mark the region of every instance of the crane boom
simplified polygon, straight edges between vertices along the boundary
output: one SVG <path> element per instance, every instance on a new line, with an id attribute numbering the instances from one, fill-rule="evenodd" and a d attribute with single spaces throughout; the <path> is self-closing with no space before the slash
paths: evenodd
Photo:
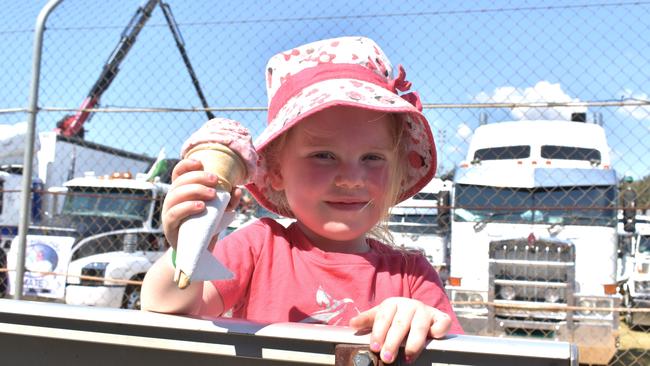
<path id="1" fill-rule="evenodd" d="M 83 137 L 83 126 L 90 118 L 93 114 L 87 110 L 93 108 L 98 105 L 100 97 L 111 84 L 119 71 L 119 66 L 126 56 L 135 42 L 138 35 L 150 17 L 152 12 L 160 0 L 148 0 L 144 6 L 140 6 L 122 33 L 118 44 L 105 64 L 99 77 L 84 100 L 77 112 L 73 115 L 66 116 L 57 123 L 56 132 L 67 137 Z"/>
<path id="2" fill-rule="evenodd" d="M 183 39 L 170 7 L 167 3 L 161 3 L 160 5 L 165 17 L 178 49 L 189 73 L 199 98 L 204 108 L 206 108 L 206 114 L 209 120 L 214 118 L 214 116 L 208 108 L 208 104 L 200 86 L 198 79 L 191 64 L 185 48 Z"/>
<path id="3" fill-rule="evenodd" d="M 147 0 L 146 4 L 139 7 L 121 34 L 119 42 L 104 65 L 99 77 L 75 114 L 64 116 L 57 124 L 55 130 L 58 134 L 68 137 L 84 138 L 84 125 L 91 119 L 93 112 L 89 110 L 97 106 L 103 93 L 107 90 L 119 72 L 119 67 L 134 44 L 140 32 L 150 18 L 155 6 L 160 5 L 179 51 L 192 80 L 194 86 L 209 119 L 215 118 L 213 114 L 208 110 L 208 105 L 186 51 L 182 37 L 170 9 L 169 5 L 158 0 Z"/>

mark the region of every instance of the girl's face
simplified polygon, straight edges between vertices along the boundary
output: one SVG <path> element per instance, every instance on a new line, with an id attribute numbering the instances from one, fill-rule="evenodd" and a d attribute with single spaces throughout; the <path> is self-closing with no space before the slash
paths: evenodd
<path id="1" fill-rule="evenodd" d="M 368 249 L 364 236 L 381 218 L 388 190 L 390 166 L 395 163 L 396 155 L 391 127 L 393 120 L 388 114 L 349 107 L 332 107 L 311 116 L 290 131 L 285 145 L 280 154 L 279 166 L 272 176 L 273 189 L 284 191 L 288 204 L 302 229 L 315 245 L 326 251 L 351 252 L 362 252 Z"/>

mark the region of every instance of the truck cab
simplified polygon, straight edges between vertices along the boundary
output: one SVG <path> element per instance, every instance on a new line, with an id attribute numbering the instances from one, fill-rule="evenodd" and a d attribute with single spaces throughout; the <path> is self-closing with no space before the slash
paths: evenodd
<path id="1" fill-rule="evenodd" d="M 99 176 L 89 173 L 84 176 L 66 182 L 58 199 L 53 199 L 56 206 L 63 197 L 58 213 L 29 228 L 25 254 L 24 294 L 60 302 L 100 306 L 137 308 L 139 304 L 139 281 L 157 258 L 161 256 L 167 247 L 161 227 L 161 212 L 163 200 L 170 186 L 156 177 L 152 179 L 144 174 L 139 174 L 134 178 L 127 174 L 114 174 L 110 176 Z M 13 240 L 9 256 L 9 268 L 16 267 L 17 240 Z"/>
<path id="2" fill-rule="evenodd" d="M 66 304 L 130 308 L 139 310 L 140 298 L 140 282 L 153 263 L 163 254 L 167 247 L 162 231 L 160 214 L 163 200 L 168 188 L 166 183 L 144 181 L 140 179 L 111 179 L 99 182 L 82 178 L 66 183 L 70 193 L 63 206 L 63 213 L 83 217 L 87 215 L 96 219 L 96 224 L 106 225 L 100 234 L 87 237 L 73 250 L 67 273 L 65 300 Z"/>
<path id="3" fill-rule="evenodd" d="M 22 176 L 23 168 L 21 164 L 4 164 L 0 166 L 0 247 L 5 253 L 10 249 L 11 242 L 18 232 L 18 221 L 21 204 Z M 43 187 L 42 181 L 38 178 L 32 180 L 32 189 L 30 219 L 31 222 L 37 223 L 42 219 L 43 215 L 41 208 Z"/>
<path id="4" fill-rule="evenodd" d="M 584 115 L 571 121 L 529 120 L 501 122 L 482 125 L 475 130 L 464 162 L 456 169 L 452 193 L 450 274 L 447 289 L 457 315 L 467 333 L 495 336 L 531 336 L 557 340 L 571 340 L 579 345 L 581 363 L 607 364 L 615 352 L 618 334 L 618 314 L 615 309 L 621 301 L 617 289 L 617 229 L 618 179 L 612 167 L 604 128 L 598 123 L 585 122 Z"/>
<path id="5" fill-rule="evenodd" d="M 444 284 L 448 275 L 449 253 L 449 232 L 447 228 L 440 225 L 439 210 L 438 212 L 440 192 L 448 193 L 451 188 L 451 181 L 444 181 L 435 177 L 430 183 L 412 197 L 391 208 L 388 223 L 388 228 L 393 238 L 395 245 L 422 252 L 430 263 L 438 272 Z"/>

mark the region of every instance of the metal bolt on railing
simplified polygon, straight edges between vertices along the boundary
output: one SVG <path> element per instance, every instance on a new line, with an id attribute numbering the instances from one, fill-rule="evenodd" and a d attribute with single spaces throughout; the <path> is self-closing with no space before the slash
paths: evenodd
<path id="1" fill-rule="evenodd" d="M 376 355 L 373 354 L 367 351 L 359 351 L 358 353 L 354 355 L 353 360 L 353 365 L 356 366 L 377 366 L 377 362 L 376 364 L 377 359 Z"/>

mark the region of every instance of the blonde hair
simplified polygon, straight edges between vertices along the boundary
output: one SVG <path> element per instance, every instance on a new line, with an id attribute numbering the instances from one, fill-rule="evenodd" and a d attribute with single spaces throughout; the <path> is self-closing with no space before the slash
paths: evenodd
<path id="1" fill-rule="evenodd" d="M 376 225 L 368 232 L 368 236 L 388 244 L 394 245 L 394 241 L 387 224 L 390 213 L 390 208 L 398 203 L 403 192 L 402 188 L 403 182 L 406 176 L 407 169 L 405 164 L 407 147 L 407 141 L 405 124 L 408 123 L 406 115 L 400 114 L 387 114 L 394 123 L 390 124 L 390 133 L 393 140 L 392 143 L 394 153 L 394 158 L 389 166 L 389 177 L 388 188 L 383 202 L 378 202 L 382 215 Z M 286 145 L 292 129 L 289 129 L 264 148 L 263 153 L 267 171 L 272 175 L 275 170 L 279 169 L 279 162 L 284 149 Z M 270 188 L 267 194 L 268 200 L 275 205 L 280 215 L 288 217 L 294 217 L 283 190 L 279 191 Z"/>
<path id="2" fill-rule="evenodd" d="M 394 158 L 389 167 L 389 180 L 384 202 L 382 202 L 380 207 L 382 215 L 377 223 L 368 233 L 369 236 L 387 244 L 394 245 L 394 239 L 389 229 L 388 224 L 391 208 L 398 203 L 403 192 L 402 187 L 407 171 L 405 163 L 407 152 L 407 143 L 408 139 L 405 135 L 406 131 L 405 125 L 407 116 L 395 114 L 388 114 L 394 122 L 391 125 L 391 135 L 393 139 Z"/>
<path id="3" fill-rule="evenodd" d="M 280 157 L 288 140 L 288 136 L 291 129 L 289 129 L 266 146 L 263 153 L 267 171 L 269 173 L 265 179 L 271 179 L 270 176 L 277 170 L 279 170 L 280 162 L 279 164 Z M 267 199 L 274 204 L 281 216 L 294 217 L 294 215 L 289 206 L 288 201 L 283 190 L 280 191 L 270 188 L 267 193 Z M 268 187 L 273 187 L 269 182 L 265 182 Z"/>

